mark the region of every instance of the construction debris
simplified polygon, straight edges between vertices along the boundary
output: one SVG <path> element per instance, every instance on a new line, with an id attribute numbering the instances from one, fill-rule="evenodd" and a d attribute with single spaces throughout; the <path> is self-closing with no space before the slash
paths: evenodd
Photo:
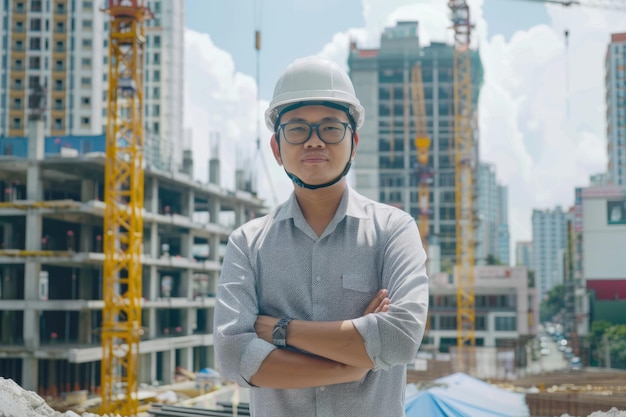
<path id="1" fill-rule="evenodd" d="M 12 380 L 0 377 L 0 417 L 101 417 L 91 413 L 84 413 L 80 415 L 72 411 L 68 411 L 63 413 L 56 411 L 46 404 L 45 400 L 34 392 L 25 390 Z"/>

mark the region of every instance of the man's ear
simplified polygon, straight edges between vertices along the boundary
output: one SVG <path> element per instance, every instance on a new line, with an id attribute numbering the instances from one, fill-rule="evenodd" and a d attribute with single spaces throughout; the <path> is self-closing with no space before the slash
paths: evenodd
<path id="1" fill-rule="evenodd" d="M 277 163 L 281 166 L 283 165 L 282 160 L 280 153 L 280 147 L 278 143 L 278 139 L 276 135 L 277 134 L 273 134 L 270 140 L 270 145 L 274 156 Z"/>
<path id="2" fill-rule="evenodd" d="M 359 139 L 358 134 L 357 132 L 354 132 L 353 137 L 353 142 L 354 142 L 352 151 L 351 160 L 352 162 L 354 159 L 357 151 Z"/>

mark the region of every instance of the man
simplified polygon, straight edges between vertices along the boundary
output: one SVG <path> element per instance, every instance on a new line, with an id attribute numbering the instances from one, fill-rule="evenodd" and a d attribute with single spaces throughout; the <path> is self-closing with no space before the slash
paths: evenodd
<path id="1" fill-rule="evenodd" d="M 326 416 L 403 416 L 406 364 L 414 360 L 424 332 L 428 300 L 428 281 L 425 269 L 426 257 L 415 221 L 404 211 L 372 201 L 356 193 L 347 183 L 345 177 L 356 154 L 359 139 L 357 132 L 364 122 L 364 112 L 347 74 L 336 64 L 314 57 L 298 59 L 288 67 L 277 83 L 273 98 L 266 113 L 266 125 L 274 132 L 270 145 L 277 161 L 294 183 L 294 191 L 289 199 L 266 216 L 250 221 L 232 233 L 225 252 L 215 311 L 214 339 L 217 367 L 225 378 L 251 388 L 250 409 L 253 416 Z"/>

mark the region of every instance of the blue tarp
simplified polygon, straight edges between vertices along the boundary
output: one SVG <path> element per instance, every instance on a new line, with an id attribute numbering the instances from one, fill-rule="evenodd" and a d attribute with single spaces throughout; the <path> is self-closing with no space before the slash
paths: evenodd
<path id="1" fill-rule="evenodd" d="M 407 396 L 405 403 L 406 417 L 530 417 L 530 412 L 526 403 L 524 394 L 511 392 L 497 387 L 463 373 L 456 373 L 433 381 L 435 386 L 418 392 L 413 395 Z"/>

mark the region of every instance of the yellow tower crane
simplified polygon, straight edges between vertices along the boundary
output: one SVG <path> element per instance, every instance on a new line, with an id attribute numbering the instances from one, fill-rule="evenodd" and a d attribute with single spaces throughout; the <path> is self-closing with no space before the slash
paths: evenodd
<path id="1" fill-rule="evenodd" d="M 416 135 L 414 142 L 417 150 L 417 163 L 416 172 L 418 179 L 418 225 L 424 248 L 428 254 L 428 242 L 430 213 L 429 196 L 430 183 L 432 182 L 432 169 L 428 168 L 430 140 L 428 136 L 427 123 L 421 65 L 422 64 L 418 63 L 413 66 L 411 74 L 411 89 Z"/>
<path id="2" fill-rule="evenodd" d="M 475 369 L 475 307 L 474 272 L 474 223 L 473 212 L 474 162 L 472 117 L 471 70 L 471 60 L 470 43 L 472 27 L 469 7 L 466 0 L 449 0 L 448 5 L 451 10 L 454 33 L 454 135 L 455 151 L 455 195 L 456 217 L 456 267 L 457 303 L 457 357 L 459 370 L 470 372 Z"/>
<path id="3" fill-rule="evenodd" d="M 128 417 L 137 415 L 139 404 L 137 395 L 138 385 L 137 378 L 140 340 L 143 332 L 141 327 L 142 281 L 141 249 L 143 237 L 144 176 L 143 169 L 143 112 L 144 22 L 152 16 L 142 0 L 107 0 L 105 12 L 110 15 L 108 93 L 107 116 L 105 183 L 104 245 L 103 290 L 104 305 L 102 323 L 101 395 L 102 399 L 100 413 L 109 416 L 119 415 Z"/>

